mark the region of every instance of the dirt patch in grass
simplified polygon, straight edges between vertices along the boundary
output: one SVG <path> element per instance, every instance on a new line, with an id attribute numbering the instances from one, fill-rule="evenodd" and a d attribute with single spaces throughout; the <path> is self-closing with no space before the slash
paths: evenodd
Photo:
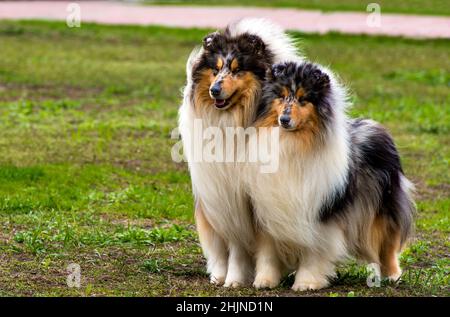
<path id="1" fill-rule="evenodd" d="M 434 185 L 427 185 L 425 179 L 414 176 L 412 180 L 415 187 L 415 197 L 418 201 L 425 200 L 434 200 L 440 197 L 447 197 L 450 193 L 450 184 L 443 183 Z"/>
<path id="2" fill-rule="evenodd" d="M 66 253 L 63 258 L 50 255 L 37 257 L 27 254 L 9 253 L 0 257 L 0 262 L 3 274 L 0 278 L 0 285 L 4 291 L 11 295 L 47 295 L 70 296 L 76 295 L 87 296 L 124 295 L 135 296 L 299 296 L 392 296 L 444 294 L 444 289 L 430 290 L 414 288 L 409 282 L 402 282 L 398 285 L 383 283 L 379 288 L 369 288 L 366 284 L 366 278 L 353 271 L 347 266 L 340 266 L 338 279 L 328 288 L 323 290 L 297 293 L 290 290 L 294 276 L 288 276 L 279 287 L 273 290 L 256 290 L 252 288 L 229 289 L 209 284 L 205 268 L 205 262 L 197 241 L 172 243 L 152 247 L 136 248 L 124 246 L 104 248 L 79 248 Z M 82 284 L 78 290 L 67 287 L 66 282 L 67 275 L 66 268 L 69 263 L 77 263 L 81 266 Z M 423 266 L 416 262 L 413 268 L 407 268 L 417 270 Z"/>
<path id="3" fill-rule="evenodd" d="M 0 95 L 0 101 L 14 101 L 24 99 L 32 99 L 35 101 L 52 99 L 57 100 L 62 98 L 69 99 L 82 99 L 95 96 L 101 93 L 104 89 L 92 87 L 90 88 L 70 86 L 61 86 L 57 85 L 53 86 L 31 85 L 16 84 L 10 83 L 4 84 L 0 84 L 0 92 L 14 91 L 14 95 L 4 93 Z"/>

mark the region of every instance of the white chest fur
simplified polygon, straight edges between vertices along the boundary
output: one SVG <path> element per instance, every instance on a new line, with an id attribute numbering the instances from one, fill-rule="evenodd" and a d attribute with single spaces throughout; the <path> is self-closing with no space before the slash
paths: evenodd
<path id="1" fill-rule="evenodd" d="M 302 153 L 302 149 L 284 133 L 280 133 L 280 146 L 279 167 L 276 172 L 263 174 L 258 171 L 258 164 L 248 164 L 249 171 L 246 172 L 246 187 L 251 197 L 255 210 L 255 216 L 264 230 L 279 241 L 291 244 L 313 246 L 319 242 L 323 227 L 319 220 L 319 210 L 326 199 L 345 184 L 348 165 L 348 146 L 345 138 L 335 138 L 320 150 L 308 153 Z"/>
<path id="2" fill-rule="evenodd" d="M 180 113 L 179 127 L 183 140 L 184 152 L 187 158 L 193 186 L 194 195 L 201 200 L 204 208 L 205 215 L 212 226 L 222 237 L 243 245 L 251 251 L 254 237 L 251 212 L 248 204 L 249 199 L 243 188 L 242 174 L 243 168 L 243 163 L 209 162 L 203 158 L 199 160 L 194 157 L 196 149 L 204 149 L 211 140 L 203 139 L 201 148 L 193 133 L 195 120 L 201 119 L 202 135 L 210 126 L 218 128 L 225 133 L 225 127 L 236 126 L 234 113 L 221 113 L 213 108 L 209 114 L 203 113 L 201 117 L 196 114 L 191 104 L 183 104 Z M 216 143 L 216 151 L 220 149 Z"/>

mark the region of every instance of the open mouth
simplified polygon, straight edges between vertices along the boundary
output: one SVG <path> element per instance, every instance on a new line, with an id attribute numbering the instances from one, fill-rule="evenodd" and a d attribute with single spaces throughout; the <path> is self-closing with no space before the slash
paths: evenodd
<path id="1" fill-rule="evenodd" d="M 230 98 L 224 99 L 218 99 L 214 98 L 214 104 L 217 109 L 221 109 L 223 110 L 227 108 L 228 108 L 233 97 L 235 96 L 236 92 L 229 97 Z"/>
<path id="2" fill-rule="evenodd" d="M 225 107 L 226 107 L 229 102 L 229 99 L 214 99 L 214 104 L 216 108 L 221 109 Z"/>

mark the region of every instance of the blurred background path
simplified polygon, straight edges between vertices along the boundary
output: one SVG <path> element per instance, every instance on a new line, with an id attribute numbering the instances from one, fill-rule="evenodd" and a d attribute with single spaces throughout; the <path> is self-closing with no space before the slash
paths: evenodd
<path id="1" fill-rule="evenodd" d="M 0 19 L 28 19 L 65 20 L 70 13 L 67 8 L 70 2 L 79 3 L 81 10 L 81 22 L 92 22 L 106 24 L 121 24 L 158 25 L 191 28 L 195 27 L 204 28 L 221 28 L 231 21 L 243 17 L 263 17 L 268 18 L 279 24 L 286 29 L 299 31 L 307 33 L 320 33 L 337 32 L 351 34 L 358 34 L 400 36 L 412 38 L 450 38 L 450 17 L 446 17 L 392 14 L 382 13 L 379 26 L 370 26 L 368 22 L 369 13 L 343 12 L 327 12 L 279 8 L 227 7 L 173 6 L 153 6 L 119 2 L 97 1 L 2 1 L 0 5 Z"/>

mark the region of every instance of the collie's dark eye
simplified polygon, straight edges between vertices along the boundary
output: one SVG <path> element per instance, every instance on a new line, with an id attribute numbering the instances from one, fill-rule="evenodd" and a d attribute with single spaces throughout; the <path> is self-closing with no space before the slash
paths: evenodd
<path id="1" fill-rule="evenodd" d="M 216 68 L 214 69 L 213 70 L 213 74 L 215 77 L 218 73 L 220 71 Z"/>
<path id="2" fill-rule="evenodd" d="M 242 70 L 240 68 L 236 68 L 233 72 L 233 74 L 236 74 L 240 72 Z"/>

